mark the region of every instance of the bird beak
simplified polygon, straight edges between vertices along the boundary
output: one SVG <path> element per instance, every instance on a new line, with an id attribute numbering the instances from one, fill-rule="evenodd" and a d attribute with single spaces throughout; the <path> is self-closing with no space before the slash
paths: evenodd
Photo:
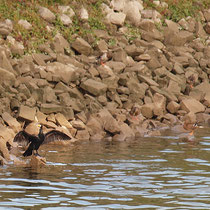
<path id="1" fill-rule="evenodd" d="M 39 129 L 41 126 L 41 124 L 38 124 Z"/>

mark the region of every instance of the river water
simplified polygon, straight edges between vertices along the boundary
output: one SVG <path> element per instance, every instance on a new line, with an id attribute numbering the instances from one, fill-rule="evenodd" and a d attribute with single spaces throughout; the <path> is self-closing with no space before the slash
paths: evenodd
<path id="1" fill-rule="evenodd" d="M 46 157 L 47 165 L 43 167 L 34 169 L 21 166 L 15 166 L 11 164 L 0 168 L 0 209 L 65 209 L 156 209 L 210 209 L 210 128 L 202 128 L 197 131 L 194 142 L 185 142 L 179 141 L 177 136 L 169 131 L 162 137 L 139 138 L 133 141 L 121 142 L 77 142 L 75 145 L 66 147 L 50 145 L 44 147 L 40 147 L 40 154 Z"/>

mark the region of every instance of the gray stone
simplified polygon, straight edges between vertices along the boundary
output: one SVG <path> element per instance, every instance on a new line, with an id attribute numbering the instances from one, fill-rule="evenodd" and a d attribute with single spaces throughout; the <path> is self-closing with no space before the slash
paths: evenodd
<path id="1" fill-rule="evenodd" d="M 5 21 L 1 21 L 0 24 L 0 34 L 3 36 L 7 36 L 11 33 L 13 29 L 13 25 L 11 20 L 7 19 Z"/>
<path id="2" fill-rule="evenodd" d="M 33 27 L 32 26 L 27 20 L 20 19 L 18 22 L 19 26 L 20 25 L 27 30 L 29 30 Z"/>
<path id="3" fill-rule="evenodd" d="M 123 26 L 126 16 L 125 14 L 121 12 L 117 13 L 115 12 L 111 12 L 113 13 L 109 13 L 106 17 L 109 23 L 110 22 L 112 24 L 119 26 Z"/>
<path id="4" fill-rule="evenodd" d="M 60 17 L 60 19 L 64 26 L 70 26 L 72 24 L 72 20 L 71 19 L 68 15 L 64 14 L 61 14 Z"/>
<path id="5" fill-rule="evenodd" d="M 43 7 L 39 7 L 39 8 L 38 12 L 41 17 L 45 20 L 50 23 L 55 22 L 53 21 L 57 18 L 56 17 L 48 8 Z"/>
<path id="6" fill-rule="evenodd" d="M 140 9 L 144 9 L 139 7 L 143 6 L 137 1 L 130 1 L 128 2 L 127 2 L 124 8 L 124 11 L 123 11 L 126 15 L 126 19 L 127 19 L 133 24 L 136 26 L 138 26 L 140 22 L 141 18 L 141 16 Z"/>

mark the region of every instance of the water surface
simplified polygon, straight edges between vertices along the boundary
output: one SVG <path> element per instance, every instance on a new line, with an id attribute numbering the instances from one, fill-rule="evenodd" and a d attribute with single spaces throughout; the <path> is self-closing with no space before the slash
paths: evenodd
<path id="1" fill-rule="evenodd" d="M 193 143 L 179 141 L 176 135 L 169 133 L 162 137 L 140 138 L 129 142 L 79 142 L 70 147 L 56 146 L 51 145 L 40 148 L 40 154 L 47 158 L 47 165 L 41 168 L 34 169 L 21 166 L 8 165 L 0 168 L 0 209 L 61 209 L 138 209 L 210 209 L 210 128 L 204 128 L 199 130 Z"/>

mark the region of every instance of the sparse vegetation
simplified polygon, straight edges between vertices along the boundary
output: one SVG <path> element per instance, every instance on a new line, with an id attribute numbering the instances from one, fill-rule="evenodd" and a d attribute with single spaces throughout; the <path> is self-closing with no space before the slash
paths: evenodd
<path id="1" fill-rule="evenodd" d="M 47 41 L 51 41 L 57 32 L 62 33 L 65 38 L 70 42 L 74 41 L 75 33 L 82 37 L 86 38 L 88 34 L 93 32 L 93 30 L 98 29 L 106 30 L 106 26 L 104 22 L 104 16 L 101 10 L 101 4 L 106 2 L 106 0 L 91 1 L 85 0 L 72 1 L 70 0 L 0 0 L 0 20 L 10 19 L 13 21 L 14 29 L 11 35 L 18 41 L 22 42 L 25 48 L 25 53 L 29 53 L 33 52 L 37 50 L 39 45 Z M 168 4 L 168 8 L 160 7 L 154 4 L 153 0 L 144 0 L 143 2 L 145 8 L 151 8 L 156 9 L 162 14 L 164 18 L 170 19 L 174 21 L 179 21 L 181 18 L 189 16 L 196 16 L 201 9 L 210 7 L 210 0 L 203 0 L 199 1 L 193 0 L 164 0 Z M 84 23 L 75 16 L 72 20 L 72 25 L 69 27 L 64 26 L 59 18 L 58 11 L 58 5 L 70 5 L 76 14 L 82 5 L 89 11 L 88 27 L 84 27 Z M 56 16 L 56 20 L 52 25 L 52 30 L 47 30 L 46 26 L 49 25 L 38 14 L 38 5 L 49 8 Z M 141 36 L 138 28 L 127 24 L 128 30 L 126 37 L 129 41 Z M 21 26 L 17 24 L 20 19 L 26 20 L 32 25 L 32 29 L 28 31 Z"/>

